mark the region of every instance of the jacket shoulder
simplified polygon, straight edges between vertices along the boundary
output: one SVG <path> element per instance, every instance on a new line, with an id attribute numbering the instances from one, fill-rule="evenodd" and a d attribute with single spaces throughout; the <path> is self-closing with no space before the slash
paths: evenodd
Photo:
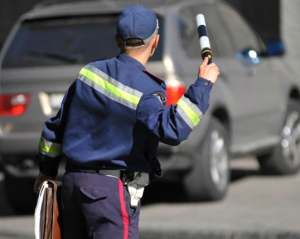
<path id="1" fill-rule="evenodd" d="M 151 76 L 149 77 L 155 81 L 165 89 L 166 89 L 166 86 L 164 80 L 161 78 L 146 70 L 142 71 L 149 76 Z"/>

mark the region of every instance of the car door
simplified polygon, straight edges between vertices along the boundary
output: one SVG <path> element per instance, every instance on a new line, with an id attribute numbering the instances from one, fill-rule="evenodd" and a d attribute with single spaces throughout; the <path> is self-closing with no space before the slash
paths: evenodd
<path id="1" fill-rule="evenodd" d="M 228 32 L 232 40 L 235 56 L 231 58 L 226 59 L 226 72 L 232 93 L 236 101 L 234 109 L 233 120 L 233 128 L 234 136 L 233 141 L 234 145 L 243 144 L 246 152 L 271 143 L 272 139 L 272 134 L 274 130 L 279 123 L 281 113 L 281 95 L 279 91 L 279 81 L 271 64 L 267 57 L 259 57 L 258 54 L 264 51 L 263 46 L 256 34 L 242 17 L 234 10 L 225 4 L 218 4 L 218 10 L 224 27 Z"/>

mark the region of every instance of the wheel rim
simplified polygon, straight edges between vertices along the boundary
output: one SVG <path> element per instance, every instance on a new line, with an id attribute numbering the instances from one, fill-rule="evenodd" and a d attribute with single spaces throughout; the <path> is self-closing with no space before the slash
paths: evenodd
<path id="1" fill-rule="evenodd" d="M 293 111 L 293 112 L 289 114 L 287 118 L 284 126 L 282 132 L 282 137 L 281 144 L 283 156 L 283 159 L 286 165 L 292 168 L 295 168 L 299 166 L 300 162 L 300 121 L 299 112 L 295 111 Z"/>
<path id="2" fill-rule="evenodd" d="M 225 189 L 227 185 L 229 168 L 228 155 L 226 144 L 225 140 L 222 134 L 216 130 L 214 130 L 211 135 L 211 153 L 210 170 L 212 178 L 213 183 L 215 184 L 220 191 Z"/>

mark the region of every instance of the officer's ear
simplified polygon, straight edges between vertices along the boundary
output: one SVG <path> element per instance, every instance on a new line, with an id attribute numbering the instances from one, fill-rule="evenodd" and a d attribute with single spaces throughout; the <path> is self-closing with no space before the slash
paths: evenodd
<path id="1" fill-rule="evenodd" d="M 158 34 L 152 39 L 150 45 L 151 43 L 151 47 L 150 58 L 154 53 L 155 51 L 158 46 L 159 38 L 159 34 Z"/>
<path id="2" fill-rule="evenodd" d="M 154 38 L 153 48 L 155 48 L 155 50 L 158 46 L 160 36 L 158 33 Z"/>
<path id="3" fill-rule="evenodd" d="M 115 41 L 118 47 L 121 48 L 121 45 L 120 40 L 117 34 L 115 36 Z"/>

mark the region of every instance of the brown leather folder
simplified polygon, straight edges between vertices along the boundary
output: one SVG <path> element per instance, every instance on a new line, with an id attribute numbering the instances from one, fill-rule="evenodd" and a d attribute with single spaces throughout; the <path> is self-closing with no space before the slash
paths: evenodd
<path id="1" fill-rule="evenodd" d="M 43 183 L 39 193 L 39 196 L 35 213 L 35 239 L 62 239 L 61 232 L 61 227 L 62 223 L 61 214 L 61 183 L 56 181 L 48 180 Z"/>

